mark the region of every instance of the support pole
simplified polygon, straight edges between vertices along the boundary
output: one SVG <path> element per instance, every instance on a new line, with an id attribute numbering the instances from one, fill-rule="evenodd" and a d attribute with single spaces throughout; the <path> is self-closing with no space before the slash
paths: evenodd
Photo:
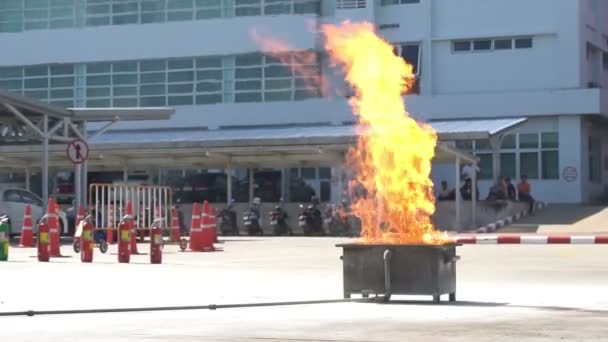
<path id="1" fill-rule="evenodd" d="M 42 165 L 41 175 L 42 179 L 42 191 L 43 211 L 47 213 L 47 208 L 49 196 L 49 186 L 48 182 L 49 174 L 49 138 L 48 133 L 49 129 L 48 124 L 48 115 L 43 115 L 43 142 Z"/>
<path id="2" fill-rule="evenodd" d="M 82 163 L 81 176 L 81 191 L 82 201 L 86 207 L 88 204 L 88 159 Z M 82 123 L 82 135 L 86 138 L 87 138 L 87 127 L 86 129 L 87 124 L 86 121 Z M 87 141 L 86 139 L 84 140 Z"/>
<path id="3" fill-rule="evenodd" d="M 82 168 L 81 164 L 76 164 L 74 167 L 74 180 L 75 202 L 75 210 L 79 210 L 79 209 L 83 202 L 82 199 L 82 186 L 81 180 L 82 172 Z"/>
<path id="4" fill-rule="evenodd" d="M 280 196 L 283 201 L 287 200 L 286 199 L 287 192 L 286 189 L 286 177 L 287 173 L 285 168 L 281 168 L 281 183 Z"/>
<path id="5" fill-rule="evenodd" d="M 472 196 L 471 194 L 472 200 L 472 221 L 473 229 L 477 229 L 477 219 L 476 215 L 477 197 L 477 172 L 473 172 L 472 183 Z M 473 166 L 475 171 L 476 169 L 477 171 L 478 164 L 474 162 Z"/>
<path id="6" fill-rule="evenodd" d="M 25 187 L 27 191 L 31 191 L 31 172 L 29 168 L 26 168 L 25 171 Z"/>
<path id="7" fill-rule="evenodd" d="M 122 182 L 126 184 L 128 181 L 128 167 L 129 166 L 125 165 L 123 167 L 123 178 Z"/>
<path id="8" fill-rule="evenodd" d="M 227 184 L 227 204 L 230 204 L 233 197 L 232 194 L 232 169 L 230 164 L 228 164 L 226 168 Z"/>
<path id="9" fill-rule="evenodd" d="M 255 169 L 253 168 L 249 168 L 249 201 L 250 203 L 253 201 L 254 195 L 254 175 Z"/>
<path id="10" fill-rule="evenodd" d="M 344 186 L 343 171 L 342 166 L 336 166 L 335 168 L 337 175 L 337 179 L 338 195 L 337 202 L 340 203 L 344 198 Z"/>
<path id="11" fill-rule="evenodd" d="M 456 169 L 455 176 L 456 176 L 455 181 L 455 223 L 454 229 L 459 232 L 461 229 L 460 221 L 461 223 L 460 213 L 461 205 L 460 182 L 460 159 L 461 158 L 457 157 L 455 163 L 455 171 Z"/>

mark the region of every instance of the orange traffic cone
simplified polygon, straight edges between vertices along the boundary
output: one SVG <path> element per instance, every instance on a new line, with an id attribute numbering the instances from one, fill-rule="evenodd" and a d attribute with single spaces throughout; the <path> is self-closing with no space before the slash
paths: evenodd
<path id="1" fill-rule="evenodd" d="M 76 219 L 76 226 L 74 227 L 78 227 L 81 222 L 84 218 L 85 210 L 84 211 L 84 206 L 81 205 L 78 209 L 78 211 Z M 79 233 L 77 229 L 75 229 L 74 241 L 80 241 L 81 236 L 77 234 Z"/>
<path id="2" fill-rule="evenodd" d="M 49 228 L 50 236 L 50 253 L 51 257 L 61 257 L 60 248 L 60 236 L 58 220 L 58 215 L 59 207 L 53 198 L 50 198 L 48 203 L 47 218 L 47 223 Z"/>
<path id="3" fill-rule="evenodd" d="M 30 204 L 25 206 L 25 210 L 20 239 L 20 243 L 19 247 L 34 247 L 33 234 L 32 208 Z"/>
<path id="4" fill-rule="evenodd" d="M 126 208 L 125 210 L 126 214 L 129 218 L 127 219 L 127 223 L 131 232 L 131 254 L 139 254 L 138 250 L 137 249 L 137 238 L 136 229 L 134 225 L 133 212 L 133 208 L 132 204 L 129 200 L 126 204 Z"/>
<path id="5" fill-rule="evenodd" d="M 201 226 L 201 222 L 200 207 L 198 203 L 194 203 L 192 207 L 192 215 L 190 232 L 189 239 L 189 246 L 190 250 L 194 251 L 198 251 L 200 248 L 200 244 Z"/>
<path id="6" fill-rule="evenodd" d="M 214 241 L 213 232 L 213 224 L 211 220 L 211 213 L 208 201 L 204 201 L 203 206 L 201 223 L 201 227 L 200 244 L 199 249 L 206 251 L 211 251 L 215 249 L 213 245 Z"/>
<path id="7" fill-rule="evenodd" d="M 217 223 L 216 216 L 216 211 L 214 207 L 210 206 L 210 217 L 212 228 L 212 234 L 213 240 L 211 240 L 215 243 L 218 243 Z"/>
<path id="8" fill-rule="evenodd" d="M 172 243 L 173 242 L 177 242 L 179 241 L 181 236 L 180 231 L 179 219 L 178 215 L 179 215 L 177 208 L 173 207 L 171 213 L 171 232 L 170 234 Z"/>

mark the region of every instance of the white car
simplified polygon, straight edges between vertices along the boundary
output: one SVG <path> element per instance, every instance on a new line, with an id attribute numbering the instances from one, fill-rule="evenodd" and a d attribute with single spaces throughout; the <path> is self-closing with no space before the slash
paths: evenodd
<path id="1" fill-rule="evenodd" d="M 8 188 L 0 187 L 0 215 L 5 214 L 8 216 L 10 225 L 10 235 L 17 235 L 21 233 L 26 204 L 30 204 L 32 209 L 33 232 L 36 233 L 37 229 L 36 222 L 43 216 L 44 216 L 42 200 L 32 192 L 25 190 L 13 188 Z M 59 216 L 60 217 L 59 224 L 60 231 L 62 235 L 67 233 L 67 218 L 65 212 L 60 211 Z"/>

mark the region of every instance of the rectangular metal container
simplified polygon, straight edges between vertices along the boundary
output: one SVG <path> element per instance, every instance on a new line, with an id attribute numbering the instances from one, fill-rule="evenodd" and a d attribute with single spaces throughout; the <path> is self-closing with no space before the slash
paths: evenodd
<path id="1" fill-rule="evenodd" d="M 344 297 L 349 299 L 352 294 L 362 294 L 365 298 L 372 294 L 385 301 L 389 300 L 392 294 L 399 295 L 432 295 L 434 302 L 440 302 L 440 295 L 449 294 L 450 301 L 455 301 L 456 295 L 456 262 L 459 258 L 456 254 L 456 248 L 460 244 L 430 245 L 353 244 L 336 245 L 342 248 Z"/>

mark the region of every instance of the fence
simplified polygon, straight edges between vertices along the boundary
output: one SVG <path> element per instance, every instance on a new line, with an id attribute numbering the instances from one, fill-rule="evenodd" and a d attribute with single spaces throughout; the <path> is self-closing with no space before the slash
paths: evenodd
<path id="1" fill-rule="evenodd" d="M 162 219 L 162 225 L 168 227 L 171 221 L 172 195 L 172 191 L 170 187 L 157 186 L 147 186 L 127 184 L 91 184 L 89 188 L 89 203 L 88 207 L 93 215 L 96 229 L 115 229 L 122 218 L 127 214 L 126 209 L 127 202 L 132 204 L 134 222 L 136 229 L 150 229 L 150 228 L 155 219 Z"/>

